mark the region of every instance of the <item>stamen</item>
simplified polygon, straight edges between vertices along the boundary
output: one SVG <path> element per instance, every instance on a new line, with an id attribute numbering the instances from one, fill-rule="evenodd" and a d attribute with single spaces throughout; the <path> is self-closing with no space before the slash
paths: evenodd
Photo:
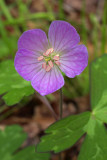
<path id="1" fill-rule="evenodd" d="M 42 68 L 46 69 L 46 64 L 45 61 L 42 65 Z"/>
<path id="2" fill-rule="evenodd" d="M 58 55 L 54 56 L 53 60 L 54 59 L 55 60 L 59 60 L 59 56 Z"/>
<path id="3" fill-rule="evenodd" d="M 51 70 L 51 67 L 48 65 L 46 68 L 46 70 L 47 72 Z"/>
<path id="4" fill-rule="evenodd" d="M 48 56 L 50 54 L 54 51 L 53 48 L 48 49 L 45 53 L 43 53 L 44 56 Z"/>
<path id="5" fill-rule="evenodd" d="M 61 63 L 59 61 L 55 61 L 55 63 L 59 66 Z"/>
<path id="6" fill-rule="evenodd" d="M 44 59 L 43 55 L 42 57 L 41 55 L 39 58 L 38 56 L 38 61 L 40 61 Z"/>
<path id="7" fill-rule="evenodd" d="M 51 60 L 49 61 L 48 62 L 49 65 L 52 69 L 53 67 L 54 66 L 52 61 Z"/>

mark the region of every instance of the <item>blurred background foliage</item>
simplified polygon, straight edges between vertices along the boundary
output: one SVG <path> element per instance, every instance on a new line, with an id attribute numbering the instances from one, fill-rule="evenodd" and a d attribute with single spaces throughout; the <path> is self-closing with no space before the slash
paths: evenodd
<path id="1" fill-rule="evenodd" d="M 20 36 L 24 31 L 35 28 L 39 28 L 44 30 L 47 34 L 49 27 L 50 23 L 54 20 L 64 20 L 70 23 L 75 27 L 80 35 L 81 39 L 80 43 L 84 43 L 87 46 L 89 55 L 89 63 L 97 57 L 107 52 L 107 0 L 0 0 L 0 96 L 1 94 L 0 103 L 0 119 L 1 123 L 7 119 L 10 115 L 17 113 L 19 109 L 29 105 L 30 106 L 37 103 L 35 99 L 34 91 L 30 85 L 18 75 L 14 68 L 14 63 L 13 65 L 15 55 L 17 50 L 17 42 Z M 65 85 L 63 88 L 63 92 L 64 96 L 67 100 L 77 98 L 83 96 L 88 95 L 89 91 L 89 65 L 82 74 L 72 79 L 65 77 Z M 50 102 L 54 103 L 55 99 L 57 99 L 57 93 L 46 96 Z M 24 109 L 21 114 L 24 115 L 27 109 Z M 12 106 L 10 110 L 8 106 Z M 57 109 L 53 108 L 58 112 Z M 14 122 L 9 123 L 11 124 Z"/>
<path id="2" fill-rule="evenodd" d="M 3 61 L 7 59 L 14 59 L 15 54 L 17 50 L 17 43 L 18 39 L 22 33 L 26 30 L 34 28 L 40 28 L 44 30 L 47 34 L 51 21 L 58 19 L 65 20 L 72 24 L 77 30 L 79 33 L 81 38 L 81 42 L 85 44 L 88 48 L 89 54 L 89 64 L 92 59 L 93 59 L 102 54 L 106 52 L 107 40 L 106 42 L 107 34 L 106 30 L 107 24 L 107 1 L 105 0 L 90 0 L 90 2 L 87 0 L 76 0 L 75 2 L 72 0 L 17 0 L 0 0 L 0 60 Z M 70 97 L 81 96 L 88 93 L 89 89 L 88 84 L 88 66 L 87 69 L 80 75 L 73 79 L 69 79 L 65 76 L 66 83 L 64 89 L 63 87 L 63 92 L 65 96 Z"/>

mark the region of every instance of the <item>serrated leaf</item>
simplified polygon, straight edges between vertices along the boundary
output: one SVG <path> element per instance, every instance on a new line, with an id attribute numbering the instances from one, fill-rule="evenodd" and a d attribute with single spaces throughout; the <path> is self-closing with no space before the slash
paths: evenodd
<path id="1" fill-rule="evenodd" d="M 78 140 L 85 132 L 84 128 L 88 121 L 90 116 L 90 112 L 86 112 L 79 115 L 75 115 L 67 117 L 57 122 L 48 128 L 48 129 L 44 132 L 48 134 L 46 135 L 41 138 L 41 142 L 39 143 L 37 147 L 37 151 L 40 152 L 54 151 L 56 153 L 60 152 L 70 147 L 78 141 Z"/>
<path id="2" fill-rule="evenodd" d="M 19 148 L 26 138 L 26 135 L 23 131 L 22 133 L 22 128 L 16 125 L 14 125 L 12 126 L 6 127 L 4 131 L 1 131 L 0 129 L 0 158 L 3 160 L 27 160 L 31 159 L 34 160 L 49 160 L 50 158 L 50 154 L 48 153 L 36 153 L 35 151 L 35 147 L 33 146 L 28 147 L 18 152 L 16 152 L 18 148 Z"/>
<path id="3" fill-rule="evenodd" d="M 101 122 L 102 121 L 100 121 L 93 119 L 91 122 L 91 126 L 93 126 L 93 132 L 86 133 L 88 134 L 87 135 L 84 142 L 83 143 L 78 160 L 106 160 L 107 158 L 107 132 L 104 126 Z M 93 124 L 94 121 L 94 126 Z M 90 134 L 91 133 L 93 134 Z"/>
<path id="4" fill-rule="evenodd" d="M 24 96 L 28 96 L 34 93 L 34 89 L 31 86 L 30 82 L 24 80 L 16 71 L 14 67 L 14 65 L 13 61 L 9 60 L 5 61 L 1 63 L 0 64 L 0 94 L 6 94 L 3 97 L 3 98 L 7 104 L 8 105 L 13 105 L 19 102 Z"/>
<path id="5" fill-rule="evenodd" d="M 90 74 L 91 73 L 90 79 L 91 87 L 91 105 L 92 109 L 97 108 L 99 105 L 98 103 L 102 101 L 102 102 L 107 104 L 107 100 L 105 98 L 105 102 L 103 98 L 103 100 L 100 99 L 105 96 L 107 97 L 107 86 L 106 88 L 107 84 L 107 54 L 104 55 L 98 58 L 94 61 L 92 62 L 90 72 L 91 70 Z M 101 108 L 103 104 L 100 103 L 100 109 Z"/>

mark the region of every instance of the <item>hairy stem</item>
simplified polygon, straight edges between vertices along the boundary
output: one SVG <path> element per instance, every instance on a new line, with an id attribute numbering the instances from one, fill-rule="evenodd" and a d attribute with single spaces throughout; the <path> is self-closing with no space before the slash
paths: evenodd
<path id="1" fill-rule="evenodd" d="M 48 107 L 55 119 L 58 120 L 58 118 L 55 112 L 50 104 L 48 100 L 45 96 L 42 96 L 38 94 L 36 94 L 41 101 Z"/>

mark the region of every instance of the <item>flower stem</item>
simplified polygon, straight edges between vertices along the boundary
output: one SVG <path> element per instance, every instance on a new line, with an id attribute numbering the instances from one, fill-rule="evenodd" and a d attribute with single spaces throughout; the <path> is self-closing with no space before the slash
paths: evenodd
<path id="1" fill-rule="evenodd" d="M 59 110 L 60 108 L 59 114 L 59 118 L 61 121 L 63 114 L 63 100 L 62 87 L 60 90 L 60 105 Z M 59 156 L 59 160 L 62 160 L 62 154 L 60 152 Z"/>
<path id="2" fill-rule="evenodd" d="M 39 99 L 48 107 L 52 114 L 55 119 L 58 120 L 58 118 L 55 112 L 50 104 L 48 100 L 45 96 L 42 96 L 38 94 L 36 94 Z"/>

